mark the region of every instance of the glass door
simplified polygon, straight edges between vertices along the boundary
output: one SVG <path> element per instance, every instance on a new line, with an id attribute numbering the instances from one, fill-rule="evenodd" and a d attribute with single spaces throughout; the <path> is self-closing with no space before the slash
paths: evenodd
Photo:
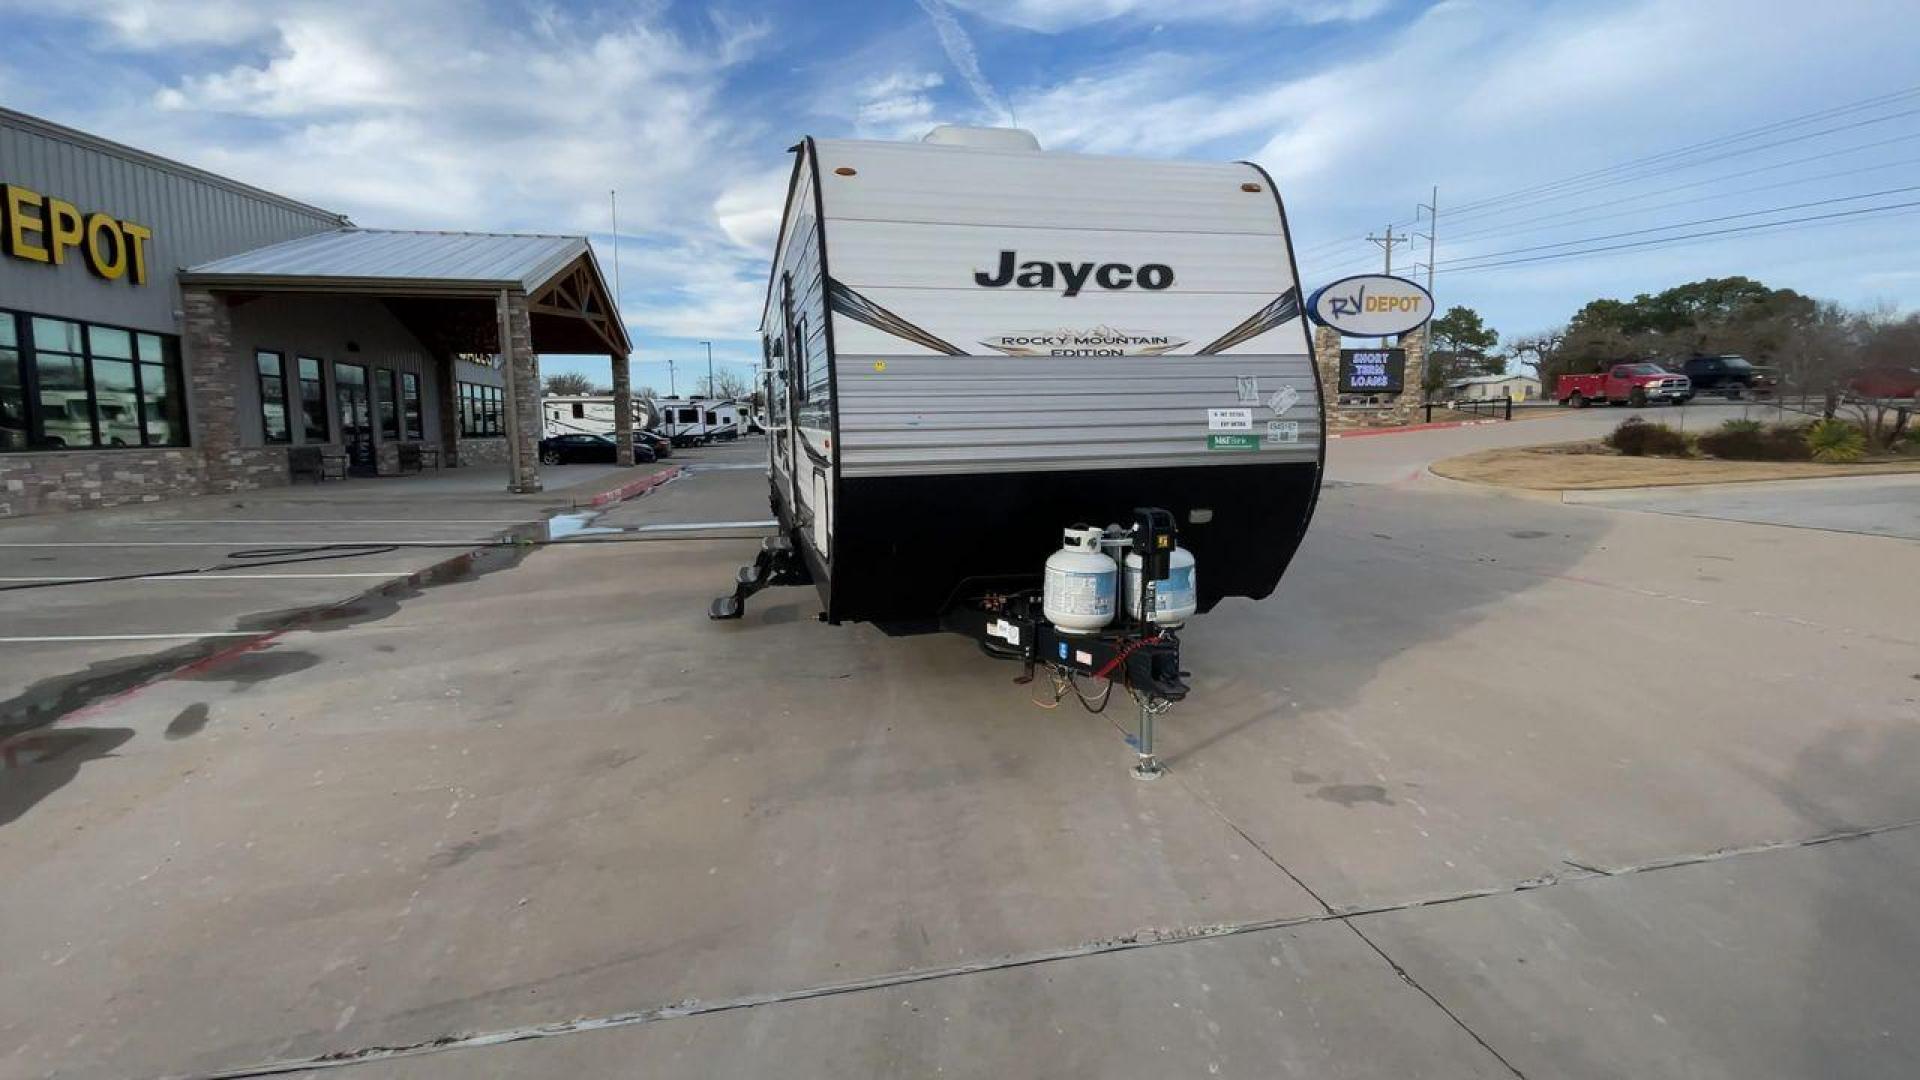
<path id="1" fill-rule="evenodd" d="M 356 475 L 372 476 L 378 472 L 373 443 L 373 421 L 367 367 L 336 362 L 334 366 L 335 394 L 340 436 L 348 459 L 349 471 Z"/>

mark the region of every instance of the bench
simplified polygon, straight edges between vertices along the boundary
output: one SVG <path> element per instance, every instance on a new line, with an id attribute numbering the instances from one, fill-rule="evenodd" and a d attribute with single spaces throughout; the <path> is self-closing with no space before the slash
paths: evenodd
<path id="1" fill-rule="evenodd" d="M 422 472 L 429 461 L 435 470 L 439 471 L 441 467 L 439 447 L 416 443 L 403 443 L 397 446 L 397 469 L 399 473 Z"/>
<path id="2" fill-rule="evenodd" d="M 327 479 L 345 479 L 347 475 L 348 457 L 344 452 L 329 452 L 327 447 L 316 445 L 305 445 L 288 448 L 288 457 L 291 479 L 296 481 L 309 476 L 315 484 Z"/>

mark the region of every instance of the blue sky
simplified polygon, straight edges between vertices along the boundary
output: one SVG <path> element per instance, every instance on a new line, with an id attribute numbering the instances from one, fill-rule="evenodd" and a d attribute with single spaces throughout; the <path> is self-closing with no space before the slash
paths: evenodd
<path id="1" fill-rule="evenodd" d="M 1412 218 L 1435 184 L 1440 188 L 1439 302 L 1472 305 L 1509 337 L 1557 325 L 1593 296 L 1627 296 L 1706 276 L 1740 273 L 1854 305 L 1920 308 L 1920 217 L 1913 208 L 1566 258 L 1515 260 L 1919 200 L 1920 95 L 1899 97 L 1709 147 L 1702 143 L 1920 86 L 1920 24 L 1910 0 L 1586 0 L 1562 3 L 1512 0 L 917 0 L 692 4 L 412 0 L 0 0 L 0 102 L 347 213 L 366 226 L 588 232 L 610 266 L 607 191 L 620 190 L 622 308 L 640 347 L 635 382 L 667 390 L 670 357 L 686 390 L 713 340 L 717 363 L 747 374 L 791 144 L 801 135 L 913 138 L 938 121 L 1026 125 L 1051 149 L 1262 162 L 1283 186 L 1307 285 L 1380 265 L 1364 235 Z M 1669 157 L 1516 198 L 1503 196 L 1679 149 Z M 547 358 L 544 366 L 605 377 L 605 362 Z M 1423 238 L 1395 266 L 1427 258 Z"/>

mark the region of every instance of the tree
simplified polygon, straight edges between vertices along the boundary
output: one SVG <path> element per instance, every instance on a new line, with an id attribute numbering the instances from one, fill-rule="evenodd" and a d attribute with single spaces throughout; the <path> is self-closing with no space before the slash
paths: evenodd
<path id="1" fill-rule="evenodd" d="M 730 371 L 722 369 L 716 372 L 710 381 L 705 375 L 698 380 L 703 396 L 724 399 L 734 399 L 744 397 L 751 391 L 745 379 Z"/>
<path id="2" fill-rule="evenodd" d="M 656 389 L 650 385 L 644 385 L 632 389 L 631 393 L 633 398 L 637 400 L 650 400 L 659 396 Z"/>
<path id="3" fill-rule="evenodd" d="M 543 380 L 544 393 L 550 396 L 587 396 L 595 393 L 596 389 L 591 381 L 586 375 L 575 372 L 558 372 L 547 375 Z"/>
<path id="4" fill-rule="evenodd" d="M 1490 355 L 1499 342 L 1498 332 L 1487 326 L 1475 310 L 1462 306 L 1455 306 L 1429 324 L 1428 331 L 1430 346 L 1427 358 L 1424 389 L 1430 395 L 1458 378 L 1505 373 L 1506 359 Z"/>

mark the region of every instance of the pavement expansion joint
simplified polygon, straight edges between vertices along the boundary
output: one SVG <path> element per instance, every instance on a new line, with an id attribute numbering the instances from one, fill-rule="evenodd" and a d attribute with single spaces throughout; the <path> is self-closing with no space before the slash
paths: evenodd
<path id="1" fill-rule="evenodd" d="M 1176 928 L 1151 928 L 1079 944 L 950 965 L 884 973 L 862 979 L 707 1001 L 692 998 L 637 1010 L 475 1033 L 446 1034 L 411 1044 L 361 1047 L 210 1072 L 166 1075 L 162 1080 L 243 1080 L 485 1047 L 824 998 L 1073 960 L 1087 957 L 1329 923 L 1344 923 L 1408 984 L 1434 1004 L 1513 1075 L 1524 1080 L 1525 1075 L 1361 931 L 1354 921 L 1363 917 L 1514 894 L 1554 887 L 1842 842 L 1920 827 L 1920 819 L 1833 831 L 1809 837 L 1718 849 L 1605 869 L 1574 865 L 1578 873 L 1541 875 L 1505 885 L 1366 907 L 1334 908 L 1224 815 L 1223 820 L 1305 890 L 1325 909 L 1317 914 Z"/>

